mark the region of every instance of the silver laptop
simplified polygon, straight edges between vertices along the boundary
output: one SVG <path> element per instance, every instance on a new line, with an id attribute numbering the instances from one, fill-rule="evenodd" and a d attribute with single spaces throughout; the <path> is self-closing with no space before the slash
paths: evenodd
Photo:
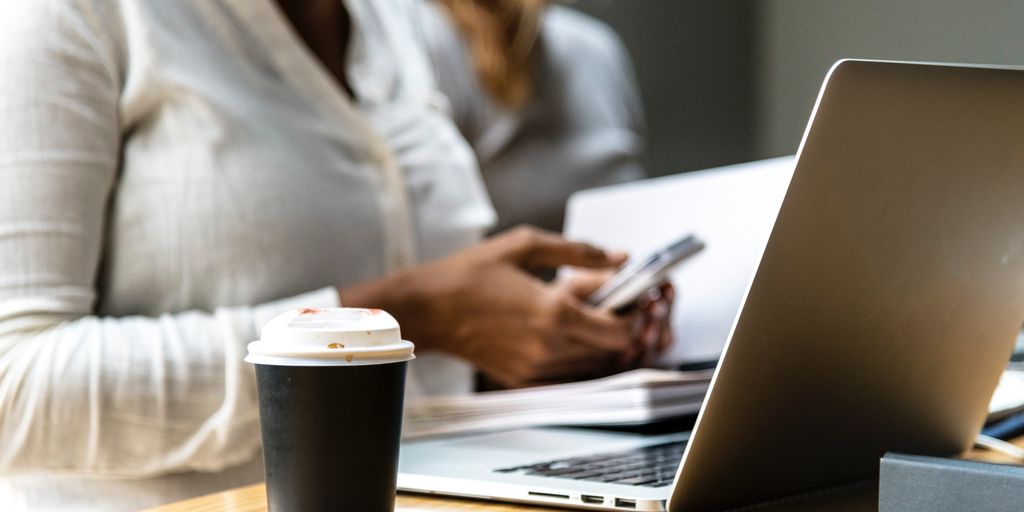
<path id="1" fill-rule="evenodd" d="M 402 490 L 600 510 L 717 511 L 877 477 L 879 457 L 886 451 L 947 455 L 969 449 L 985 418 L 987 405 L 1024 319 L 1024 70 L 842 60 L 828 74 L 798 153 L 795 172 L 774 227 L 733 329 L 693 432 L 651 437 L 623 433 L 547 428 L 419 440 L 402 445 L 399 485 Z"/>

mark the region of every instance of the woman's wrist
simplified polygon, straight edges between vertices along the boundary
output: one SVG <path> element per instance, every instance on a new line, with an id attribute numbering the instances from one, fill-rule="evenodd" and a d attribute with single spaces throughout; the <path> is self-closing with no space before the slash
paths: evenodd
<path id="1" fill-rule="evenodd" d="M 416 342 L 418 347 L 424 349 L 433 348 L 428 340 L 417 336 L 414 319 L 416 308 L 415 294 L 408 271 L 400 271 L 378 279 L 363 282 L 337 289 L 340 302 L 345 307 L 375 308 L 385 310 L 394 316 L 402 327 L 403 335 Z"/>
<path id="2" fill-rule="evenodd" d="M 382 309 L 396 315 L 401 310 L 402 294 L 397 275 L 393 274 L 382 278 L 361 282 L 338 289 L 339 302 L 346 307 L 357 307 Z"/>

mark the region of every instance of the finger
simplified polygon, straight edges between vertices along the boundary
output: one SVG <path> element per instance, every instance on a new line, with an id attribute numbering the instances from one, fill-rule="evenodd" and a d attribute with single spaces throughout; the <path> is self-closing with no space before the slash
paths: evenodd
<path id="1" fill-rule="evenodd" d="M 651 326 L 658 325 L 666 314 L 667 308 L 660 296 L 660 290 L 657 298 L 649 301 L 645 298 L 642 302 L 642 309 L 640 309 L 639 321 L 634 330 L 635 336 L 640 339 L 644 339 L 644 334 L 648 331 Z"/>
<path id="2" fill-rule="evenodd" d="M 660 287 L 654 287 L 645 291 L 630 305 L 619 309 L 618 312 L 628 311 L 636 309 L 641 310 L 647 310 L 651 304 L 660 299 L 662 292 Z"/>
<path id="3" fill-rule="evenodd" d="M 631 315 L 624 316 L 616 315 L 609 311 L 591 307 L 573 299 L 568 301 L 564 311 L 565 323 L 565 330 L 572 341 L 595 348 L 619 352 L 630 350 L 632 343 L 631 326 L 635 318 Z"/>
<path id="4" fill-rule="evenodd" d="M 585 299 L 598 290 L 615 272 L 608 270 L 606 271 L 579 271 L 562 281 L 563 287 L 572 295 L 580 299 Z"/>
<path id="5" fill-rule="evenodd" d="M 530 269 L 553 268 L 564 265 L 592 268 L 618 267 L 626 260 L 626 254 L 619 252 L 610 252 L 586 243 L 569 241 L 557 234 L 533 228 L 518 228 L 510 235 L 511 241 L 508 255 L 514 261 Z"/>
<path id="6" fill-rule="evenodd" d="M 647 305 L 638 316 L 638 320 L 633 332 L 635 345 L 638 349 L 636 364 L 648 366 L 654 363 L 656 359 L 663 351 L 662 347 L 663 343 L 662 337 L 667 319 L 667 313 L 668 307 L 664 298 L 660 298 Z"/>
<path id="7" fill-rule="evenodd" d="M 647 319 L 639 338 L 640 342 L 640 346 L 645 352 L 654 348 L 660 335 L 661 327 L 661 320 L 654 316 L 647 317 Z"/>
<path id="8" fill-rule="evenodd" d="M 674 335 L 670 321 L 665 320 L 661 327 L 661 334 L 658 341 L 657 352 L 660 355 L 665 353 L 674 343 Z"/>
<path id="9" fill-rule="evenodd" d="M 662 297 L 649 304 L 646 310 L 649 314 L 652 320 L 659 323 L 670 316 L 670 303 Z"/>
<path id="10" fill-rule="evenodd" d="M 662 288 L 662 292 L 663 300 L 667 307 L 667 309 L 662 328 L 662 334 L 659 340 L 659 353 L 664 353 L 674 344 L 675 336 L 672 325 L 672 320 L 677 292 L 671 282 L 666 282 Z"/>
<path id="11" fill-rule="evenodd" d="M 674 286 L 671 281 L 667 281 L 661 285 L 661 290 L 662 296 L 671 306 L 674 302 L 676 297 L 676 290 Z"/>
<path id="12" fill-rule="evenodd" d="M 615 363 L 615 371 L 620 372 L 635 368 L 638 366 L 638 362 L 642 356 L 643 352 L 642 348 L 637 345 L 633 345 L 630 350 L 621 354 L 617 359 Z"/>

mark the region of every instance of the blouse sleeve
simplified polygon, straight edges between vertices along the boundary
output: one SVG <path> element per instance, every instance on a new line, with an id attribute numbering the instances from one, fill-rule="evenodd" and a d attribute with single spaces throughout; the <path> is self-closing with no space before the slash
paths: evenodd
<path id="1" fill-rule="evenodd" d="M 102 254 L 106 205 L 116 180 L 121 134 L 118 118 L 121 58 L 112 39 L 116 17 L 86 2 L 36 0 L 4 3 L 0 9 L 0 473 L 47 471 L 108 476 L 146 476 L 174 470 L 215 470 L 248 460 L 260 446 L 253 371 L 243 360 L 246 343 L 254 339 L 261 324 L 280 311 L 299 306 L 336 306 L 337 292 L 329 288 L 261 305 L 219 308 L 211 312 L 194 311 L 150 317 L 100 317 L 93 314 L 98 269 Z"/>

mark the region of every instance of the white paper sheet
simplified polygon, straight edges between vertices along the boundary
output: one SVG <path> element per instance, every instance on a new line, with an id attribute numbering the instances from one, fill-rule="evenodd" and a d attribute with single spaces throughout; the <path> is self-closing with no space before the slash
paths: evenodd
<path id="1" fill-rule="evenodd" d="M 700 408 L 712 375 L 711 371 L 680 372 L 649 369 L 638 369 L 603 378 L 530 388 L 460 395 L 419 397 L 406 404 L 403 438 L 410 438 L 469 432 L 488 431 L 551 425 L 619 425 L 648 423 L 655 420 L 696 413 Z"/>
<path id="2" fill-rule="evenodd" d="M 1001 377 L 999 384 L 990 401 L 989 410 L 989 419 L 991 420 L 1005 417 L 1012 414 L 1019 412 L 1024 408 L 1024 371 L 1014 370 L 1006 370 Z"/>
<path id="3" fill-rule="evenodd" d="M 673 271 L 672 280 L 679 292 L 673 316 L 676 344 L 664 362 L 669 363 L 701 361 L 717 358 L 731 330 L 734 319 L 768 238 L 792 175 L 794 159 L 788 156 L 579 192 L 570 198 L 567 208 L 565 233 L 568 238 L 588 241 L 605 248 L 627 250 L 632 256 L 640 256 L 690 232 L 706 241 L 707 249 Z"/>

